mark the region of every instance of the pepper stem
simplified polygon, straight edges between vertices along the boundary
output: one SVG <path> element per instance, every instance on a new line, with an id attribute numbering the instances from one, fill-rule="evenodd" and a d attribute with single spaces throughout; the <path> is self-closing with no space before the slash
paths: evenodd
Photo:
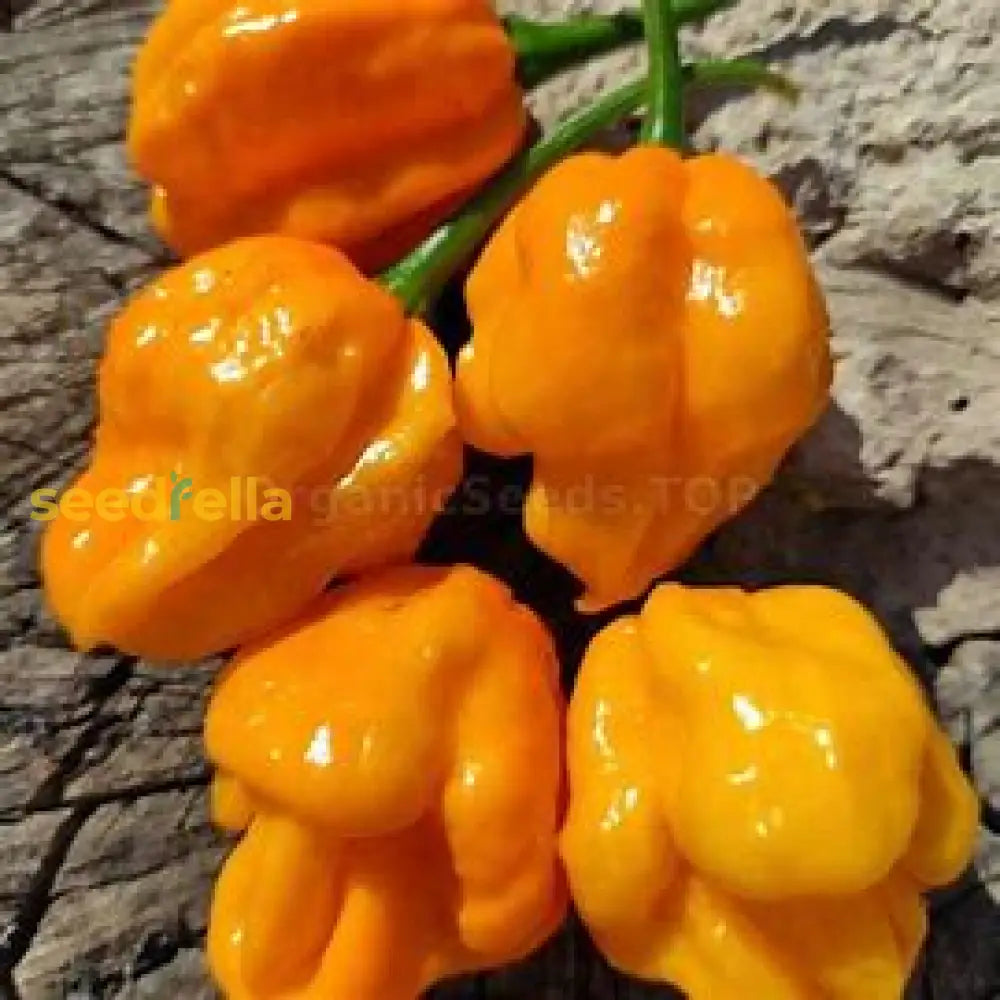
<path id="1" fill-rule="evenodd" d="M 580 15 L 561 21 L 541 22 L 515 15 L 508 16 L 503 21 L 506 31 L 517 56 L 517 78 L 524 87 L 531 88 L 572 67 L 583 63 L 594 57 L 611 52 L 645 37 L 642 17 L 630 12 L 608 15 Z"/>
<path id="2" fill-rule="evenodd" d="M 585 143 L 599 131 L 620 121 L 641 106 L 649 93 L 650 81 L 642 77 L 607 94 L 592 105 L 561 123 L 534 146 L 520 155 L 486 188 L 470 201 L 458 215 L 442 225 L 406 257 L 381 275 L 378 282 L 400 299 L 409 314 L 418 316 L 433 305 L 446 283 L 474 251 L 502 215 L 549 168 Z M 793 81 L 752 59 L 696 61 L 682 67 L 680 76 L 692 86 L 709 87 L 713 86 L 763 88 L 790 98 L 797 96 L 798 90 Z"/>
<path id="3" fill-rule="evenodd" d="M 643 8 L 650 68 L 648 109 L 641 133 L 641 139 L 646 142 L 667 146 L 682 150 L 685 144 L 683 69 L 680 56 L 679 23 L 672 0 L 644 0 Z"/>
<path id="4" fill-rule="evenodd" d="M 503 19 L 503 25 L 517 56 L 517 76 L 522 85 L 529 89 L 570 68 L 643 39 L 645 35 L 645 22 L 642 15 L 631 10 L 608 15 L 592 14 L 575 15 L 558 21 L 539 21 L 517 15 L 509 15 Z M 740 0 L 675 0 L 674 11 L 678 24 L 700 23 L 721 10 L 734 6 Z"/>
<path id="5" fill-rule="evenodd" d="M 408 313 L 420 315 L 432 305 L 449 279 L 481 242 L 495 223 L 520 196 L 548 169 L 582 145 L 596 133 L 618 122 L 640 106 L 646 95 L 646 80 L 639 80 L 612 91 L 587 108 L 564 121 L 506 167 L 490 185 L 468 203 L 458 216 L 442 225 L 404 259 L 383 273 L 379 279 L 380 283 L 400 299 Z"/>
<path id="6" fill-rule="evenodd" d="M 698 60 L 683 66 L 683 78 L 687 86 L 698 87 L 746 88 L 766 90 L 793 102 L 800 96 L 800 88 L 794 80 L 784 74 L 770 69 L 764 63 L 752 58 L 737 58 L 729 60 Z"/>

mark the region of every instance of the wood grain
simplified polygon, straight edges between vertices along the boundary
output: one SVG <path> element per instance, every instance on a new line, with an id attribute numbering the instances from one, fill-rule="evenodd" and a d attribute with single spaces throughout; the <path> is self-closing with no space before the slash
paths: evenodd
<path id="1" fill-rule="evenodd" d="M 814 241 L 837 327 L 838 403 L 760 504 L 708 546 L 687 573 L 696 580 L 818 579 L 846 587 L 873 604 L 929 684 L 943 676 L 942 700 L 985 798 L 981 872 L 936 901 L 926 958 L 912 988 L 912 1000 L 996 1000 L 1000 995 L 1000 917 L 984 883 L 997 879 L 997 671 L 1000 630 L 998 521 L 1000 490 L 1000 358 L 992 234 L 1000 228 L 1000 206 L 989 200 L 989 179 L 998 180 L 995 122 L 980 116 L 980 95 L 948 90 L 997 61 L 995 25 L 979 3 L 848 3 L 835 15 L 824 3 L 762 0 L 695 44 L 763 52 L 826 86 L 792 114 L 770 101 L 709 102 L 693 107 L 705 145 L 722 141 L 756 159 L 787 189 Z M 0 999 L 210 998 L 200 954 L 210 882 L 226 847 L 205 822 L 199 720 L 212 668 L 167 671 L 113 656 L 86 657 L 70 651 L 40 602 L 27 500 L 32 488 L 60 484 L 85 455 L 92 414 L 93 372 L 107 318 L 127 294 L 169 259 L 146 227 L 143 190 L 127 168 L 122 151 L 129 60 L 157 4 L 140 0 L 0 0 L 0 864 Z M 496 515 L 482 522 L 441 524 L 428 545 L 437 557 L 472 559 L 506 579 L 549 618 L 565 655 L 567 679 L 595 623 L 581 623 L 569 613 L 570 581 L 529 549 L 513 516 Z M 574 923 L 550 947 L 520 967 L 437 990 L 436 1000 L 660 1000 L 676 994 L 613 975 Z M 631 55 L 553 85 L 535 99 L 545 121 L 638 63 Z M 938 57 L 948 65 L 906 131 L 893 101 Z M 440 331 L 453 344 L 463 335 L 453 300 L 440 311 Z M 471 471 L 496 484 L 502 470 L 486 462 Z"/>

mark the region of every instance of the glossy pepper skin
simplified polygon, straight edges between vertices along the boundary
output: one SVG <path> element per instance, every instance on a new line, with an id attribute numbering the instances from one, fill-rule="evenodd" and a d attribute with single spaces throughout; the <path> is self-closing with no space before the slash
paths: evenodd
<path id="1" fill-rule="evenodd" d="M 600 633 L 587 651 L 568 716 L 569 811 L 560 842 L 573 898 L 598 945 L 616 966 L 641 977 L 675 983 L 693 1000 L 900 1000 L 926 928 L 922 891 L 954 881 L 970 860 L 977 821 L 977 801 L 912 677 L 868 612 L 845 595 L 819 587 L 783 587 L 750 595 L 737 589 L 701 590 L 666 584 L 654 590 L 639 616 L 623 618 Z"/>
<path id="2" fill-rule="evenodd" d="M 564 161 L 547 175 L 503 223 L 472 273 L 466 289 L 474 336 L 459 358 L 456 405 L 463 434 L 476 447 L 503 456 L 534 454 L 534 481 L 525 509 L 525 527 L 537 546 L 572 570 L 587 586 L 581 608 L 593 610 L 639 595 L 657 576 L 680 564 L 707 534 L 742 507 L 770 479 L 783 454 L 820 414 L 827 402 L 831 372 L 826 311 L 794 219 L 775 189 L 743 164 L 720 154 L 685 160 L 667 149 L 640 146 L 620 157 L 584 153 Z"/>
<path id="3" fill-rule="evenodd" d="M 154 185 L 153 219 L 162 236 L 178 253 L 192 254 L 248 234 L 279 233 L 331 243 L 367 269 L 385 266 L 413 246 L 452 210 L 458 199 L 498 169 L 520 146 L 527 122 L 521 91 L 514 80 L 515 54 L 487 0 L 247 0 L 171 0 L 150 33 L 135 63 L 128 149 L 136 169 Z"/>
<path id="4" fill-rule="evenodd" d="M 427 328 L 405 316 L 396 299 L 363 277 L 337 250 L 289 238 L 259 237 L 236 242 L 168 272 L 135 297 L 112 323 L 98 377 L 99 417 L 90 464 L 74 484 L 92 497 L 109 488 L 154 495 L 185 478 L 192 496 L 151 518 L 137 515 L 131 506 L 112 521 L 91 512 L 83 521 L 61 515 L 48 524 L 42 547 L 42 576 L 49 602 L 80 648 L 110 644 L 126 652 L 158 659 L 193 659 L 240 643 L 293 616 L 334 578 L 409 557 L 460 474 L 461 446 L 455 429 L 448 362 Z M 250 480 L 287 491 L 289 517 L 267 520 L 249 499 Z M 230 499 L 235 482 L 243 510 L 231 503 L 209 519 L 196 494 L 214 488 Z"/>
<path id="5" fill-rule="evenodd" d="M 228 1000 L 409 1000 L 443 977 L 514 961 L 540 944 L 562 921 L 566 893 L 556 850 L 562 780 L 562 707 L 555 650 L 542 624 L 497 582 L 468 566 L 445 569 L 408 567 L 376 575 L 322 598 L 300 621 L 239 654 L 221 679 L 209 706 L 205 727 L 208 756 L 220 768 L 212 801 L 217 822 L 228 829 L 248 828 L 219 877 L 211 914 L 207 953 L 214 974 Z"/>

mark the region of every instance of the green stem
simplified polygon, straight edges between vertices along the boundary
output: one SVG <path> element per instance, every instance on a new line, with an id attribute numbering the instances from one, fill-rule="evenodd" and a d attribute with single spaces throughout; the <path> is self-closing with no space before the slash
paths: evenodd
<path id="1" fill-rule="evenodd" d="M 700 60 L 683 66 L 683 78 L 686 85 L 693 87 L 726 87 L 768 90 L 791 101 L 797 100 L 800 95 L 800 88 L 791 78 L 770 69 L 764 64 L 752 58 L 737 58 L 730 60 Z"/>
<path id="2" fill-rule="evenodd" d="M 432 305 L 447 282 L 473 252 L 501 216 L 550 167 L 582 145 L 596 133 L 628 116 L 642 104 L 649 90 L 649 80 L 642 78 L 611 92 L 583 111 L 565 120 L 533 147 L 522 154 L 456 216 L 441 226 L 404 259 L 383 273 L 379 282 L 400 299 L 410 314 L 420 314 Z M 683 79 L 693 86 L 762 87 L 786 96 L 797 95 L 797 88 L 790 80 L 752 59 L 739 59 L 729 62 L 718 60 L 697 61 L 682 67 Z"/>
<path id="3" fill-rule="evenodd" d="M 505 28 L 517 54 L 517 77 L 524 87 L 531 88 L 569 68 L 642 39 L 644 30 L 642 18 L 632 13 L 625 12 L 611 15 L 582 15 L 555 22 L 540 22 L 514 15 L 504 18 Z"/>
<path id="4" fill-rule="evenodd" d="M 548 169 L 582 145 L 597 132 L 616 123 L 638 108 L 646 97 L 646 81 L 640 80 L 616 89 L 582 111 L 564 121 L 531 148 L 519 156 L 454 218 L 440 227 L 408 256 L 381 275 L 380 283 L 400 299 L 410 314 L 422 314 L 434 302 L 447 282 L 480 243 L 499 218 Z"/>
<path id="5" fill-rule="evenodd" d="M 608 15 L 575 15 L 559 21 L 538 21 L 517 15 L 509 15 L 503 19 L 503 24 L 517 55 L 517 76 L 524 87 L 529 88 L 542 83 L 565 70 L 643 39 L 645 34 L 644 17 L 637 12 L 626 11 Z M 701 22 L 717 12 L 735 5 L 740 0 L 675 0 L 674 13 L 679 25 Z"/>
<path id="6" fill-rule="evenodd" d="M 673 7 L 673 0 L 644 0 L 643 4 L 650 69 L 650 88 L 647 112 L 641 134 L 642 141 L 683 150 L 686 142 L 684 122 L 684 81 L 679 42 L 679 23 Z"/>

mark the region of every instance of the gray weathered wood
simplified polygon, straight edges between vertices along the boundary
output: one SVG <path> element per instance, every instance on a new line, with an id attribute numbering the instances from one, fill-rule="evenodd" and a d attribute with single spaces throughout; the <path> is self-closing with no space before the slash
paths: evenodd
<path id="1" fill-rule="evenodd" d="M 736 149 L 770 171 L 793 199 L 814 242 L 835 320 L 839 366 L 835 408 L 792 458 L 774 489 L 702 552 L 689 572 L 695 580 L 820 580 L 845 587 L 871 603 L 938 694 L 954 737 L 964 744 L 985 805 L 979 875 L 937 901 L 926 962 L 913 987 L 914 1000 L 993 1000 L 1000 995 L 1000 922 L 994 898 L 1000 894 L 1000 734 L 997 677 L 1000 672 L 1000 338 L 1000 9 L 980 0 L 755 0 L 693 39 L 697 47 L 764 54 L 804 81 L 808 93 L 795 110 L 761 97 L 693 102 L 699 143 Z M 86 658 L 70 651 L 39 603 L 26 501 L 32 488 L 60 483 L 84 454 L 92 410 L 92 375 L 107 318 L 126 294 L 167 260 L 145 224 L 143 190 L 127 169 L 122 150 L 128 63 L 157 3 L 145 0 L 16 0 L 0 4 L 0 581 L 0 998 L 208 998 L 200 949 L 209 884 L 224 849 L 204 817 L 198 722 L 211 669 L 165 672 L 111 656 Z M 612 975 L 576 926 L 520 968 L 439 990 L 440 1000 L 651 1000 L 671 995 Z M 440 543 L 447 554 L 474 554 L 546 609 L 570 658 L 583 637 L 566 612 L 564 580 L 528 551 L 510 519 L 490 525 L 489 538 L 459 532 Z M 640 63 L 633 52 L 551 85 L 535 98 L 545 121 Z M 563 0 L 525 0 L 513 6 L 554 13 L 571 5 Z"/>

